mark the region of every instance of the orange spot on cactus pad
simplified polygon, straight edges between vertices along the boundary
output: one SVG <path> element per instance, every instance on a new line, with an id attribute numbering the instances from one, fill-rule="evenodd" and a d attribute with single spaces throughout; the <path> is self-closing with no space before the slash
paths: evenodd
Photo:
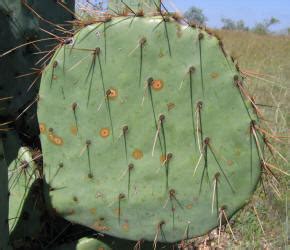
<path id="1" fill-rule="evenodd" d="M 93 228 L 97 231 L 109 231 L 110 229 L 111 228 L 105 225 L 100 221 L 97 221 L 93 226 L 92 224 L 92 228 Z"/>
<path id="2" fill-rule="evenodd" d="M 169 111 L 175 108 L 175 104 L 173 103 L 168 103 L 167 106 L 168 111 Z"/>
<path id="3" fill-rule="evenodd" d="M 45 134 L 46 132 L 46 125 L 44 123 L 40 123 L 39 126 L 40 133 Z"/>
<path id="4" fill-rule="evenodd" d="M 121 215 L 121 210 L 119 208 L 115 208 L 114 211 L 115 215 L 117 216 Z"/>
<path id="5" fill-rule="evenodd" d="M 118 91 L 116 89 L 112 88 L 111 87 L 108 91 L 108 98 L 112 100 L 116 99 L 118 96 Z"/>
<path id="6" fill-rule="evenodd" d="M 90 211 L 91 214 L 95 215 L 97 211 L 97 209 L 95 208 L 91 208 Z"/>
<path id="7" fill-rule="evenodd" d="M 62 145 L 63 143 L 63 139 L 57 136 L 55 136 L 54 139 L 54 143 L 57 145 Z"/>
<path id="8" fill-rule="evenodd" d="M 211 73 L 211 78 L 213 79 L 217 79 L 219 77 L 219 73 L 215 72 Z"/>
<path id="9" fill-rule="evenodd" d="M 71 128 L 71 132 L 73 135 L 77 135 L 78 131 L 78 128 L 76 126 L 72 126 Z"/>
<path id="10" fill-rule="evenodd" d="M 107 128 L 102 128 L 99 133 L 101 137 L 106 138 L 110 135 L 110 130 Z"/>
<path id="11" fill-rule="evenodd" d="M 161 90 L 161 88 L 162 90 L 164 86 L 164 82 L 161 80 L 153 80 L 152 84 L 152 88 L 157 91 Z"/>
<path id="12" fill-rule="evenodd" d="M 129 232 L 129 225 L 130 224 L 126 223 L 122 225 L 123 230 L 127 232 L 128 230 Z"/>
<path id="13" fill-rule="evenodd" d="M 166 159 L 166 155 L 161 155 L 160 158 L 160 162 L 163 164 L 164 163 Z"/>
<path id="14" fill-rule="evenodd" d="M 191 204 L 187 204 L 189 205 L 186 205 L 187 210 L 188 209 L 192 209 L 193 205 Z"/>
<path id="15" fill-rule="evenodd" d="M 60 137 L 56 135 L 52 132 L 49 132 L 48 137 L 49 140 L 54 144 L 59 146 L 63 145 L 63 139 Z"/>
<path id="16" fill-rule="evenodd" d="M 143 156 L 143 152 L 140 150 L 139 149 L 135 149 L 132 154 L 133 158 L 137 160 L 140 160 Z"/>

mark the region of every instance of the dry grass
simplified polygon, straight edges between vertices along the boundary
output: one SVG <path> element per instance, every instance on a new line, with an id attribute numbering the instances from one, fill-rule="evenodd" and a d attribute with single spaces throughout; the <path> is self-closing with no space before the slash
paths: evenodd
<path id="1" fill-rule="evenodd" d="M 232 56 L 238 60 L 240 68 L 251 75 L 248 79 L 249 88 L 259 104 L 264 104 L 272 106 L 262 108 L 266 119 L 270 121 L 268 124 L 273 133 L 284 133 L 289 137 L 290 118 L 290 36 L 282 36 L 260 35 L 247 32 L 217 31 L 224 43 L 225 48 Z M 240 240 L 237 244 L 241 247 L 259 248 L 266 247 L 270 249 L 286 249 L 289 244 L 289 233 L 287 228 L 289 223 L 287 214 L 290 208 L 286 199 L 290 200 L 289 184 L 289 178 L 280 175 L 280 197 L 277 196 L 270 185 L 266 185 L 267 198 L 259 189 L 253 198 L 253 202 L 237 215 L 235 228 Z M 288 160 L 290 159 L 289 148 L 289 140 L 285 139 L 285 144 L 278 143 L 275 145 L 279 150 Z M 280 166 L 289 171 L 289 164 L 279 161 Z M 252 203 L 256 208 L 259 218 L 253 208 Z M 261 222 L 263 229 L 260 227 Z"/>
<path id="2" fill-rule="evenodd" d="M 289 128 L 290 118 L 290 104 L 289 100 L 290 82 L 290 36 L 282 36 L 260 35 L 248 32 L 218 31 L 219 36 L 222 37 L 226 50 L 236 59 L 237 59 L 241 69 L 255 75 L 255 77 L 249 79 L 248 83 L 249 83 L 251 90 L 257 99 L 258 103 L 282 107 L 278 111 L 273 108 L 274 114 L 269 114 L 269 109 L 265 110 L 269 119 L 275 120 L 276 124 L 274 124 L 273 129 L 280 130 L 286 130 Z"/>
<path id="3" fill-rule="evenodd" d="M 241 70 L 251 76 L 247 78 L 248 87 L 255 98 L 257 104 L 264 104 L 269 106 L 259 106 L 268 121 L 266 125 L 273 134 L 278 133 L 282 133 L 286 136 L 290 135 L 289 131 L 290 125 L 290 36 L 282 36 L 260 35 L 248 32 L 218 30 L 216 32 L 222 40 L 224 44 L 225 50 L 237 60 Z M 251 202 L 235 216 L 231 220 L 234 233 L 238 241 L 234 242 L 228 226 L 221 235 L 221 244 L 218 246 L 222 249 L 287 249 L 290 245 L 289 241 L 290 237 L 288 215 L 290 212 L 290 186 L 289 177 L 277 174 L 279 179 L 278 194 L 269 183 L 265 183 L 265 194 L 261 185 L 254 195 Z M 195 241 L 200 249 L 214 249 L 217 245 L 217 231 L 213 231 L 207 236 Z M 290 140 L 286 138 L 283 143 L 274 143 L 278 150 L 290 161 L 289 144 Z M 277 164 L 286 171 L 290 172 L 289 164 L 280 160 Z M 271 160 L 271 155 L 267 156 Z"/>
<path id="4" fill-rule="evenodd" d="M 233 56 L 238 60 L 241 67 L 247 69 L 252 69 L 252 70 L 268 74 L 274 76 L 283 81 L 287 81 L 290 77 L 290 36 L 282 36 L 260 35 L 251 32 L 233 31 L 220 30 L 216 32 L 222 39 L 226 48 L 232 56 Z M 290 87 L 290 82 L 287 86 Z"/>

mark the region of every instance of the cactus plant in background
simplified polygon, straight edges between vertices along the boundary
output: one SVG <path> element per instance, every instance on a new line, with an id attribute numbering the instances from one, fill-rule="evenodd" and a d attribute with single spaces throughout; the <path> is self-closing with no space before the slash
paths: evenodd
<path id="1" fill-rule="evenodd" d="M 224 52 L 221 42 L 211 33 L 193 26 L 185 25 L 179 17 L 160 10 L 160 6 L 152 1 L 151 9 L 155 6 L 155 16 L 135 8 L 139 1 L 121 1 L 125 9 L 132 13 L 122 12 L 124 16 L 105 16 L 98 22 L 81 29 L 74 37 L 71 44 L 61 46 L 43 73 L 38 106 L 45 175 L 50 188 L 52 207 L 66 219 L 92 228 L 107 234 L 136 241 L 143 239 L 151 241 L 172 242 L 201 235 L 224 223 L 250 199 L 262 171 L 271 172 L 271 166 L 264 160 L 263 139 L 266 135 L 259 110 L 249 95 L 238 68 Z"/>
<path id="2" fill-rule="evenodd" d="M 47 214 L 47 210 L 43 200 L 41 168 L 41 155 L 39 151 L 31 149 L 27 147 L 21 147 L 21 142 L 15 132 L 6 132 L 1 134 L 1 146 L 3 143 L 3 156 L 5 156 L 5 165 L 1 166 L 1 191 L 1 214 L 0 218 L 1 224 L 1 235 L 0 240 L 1 246 L 0 250 L 13 249 L 39 249 L 43 247 L 53 245 L 49 242 L 54 241 L 55 237 L 68 228 L 67 224 Z M 3 180 L 7 177 L 7 181 Z"/>
<path id="3" fill-rule="evenodd" d="M 68 10 L 74 11 L 74 0 L 65 1 L 60 1 L 48 0 L 44 1 L 20 0 L 2 0 L 0 3 L 0 23 L 1 27 L 0 36 L 0 61 L 1 81 L 0 96 L 1 102 L 0 115 L 3 117 L 13 118 L 17 120 L 17 125 L 21 127 L 22 132 L 26 137 L 38 135 L 35 111 L 38 90 L 42 67 L 47 63 L 51 56 L 52 52 L 45 55 L 43 51 L 51 50 L 53 46 L 62 40 L 62 38 L 57 39 L 51 36 L 51 32 L 56 33 L 61 37 L 67 36 L 70 33 L 64 33 L 69 25 L 65 22 L 72 20 L 73 16 Z M 3 56 L 8 52 L 10 56 Z M 25 119 L 18 119 L 24 115 Z"/>
<path id="4" fill-rule="evenodd" d="M 0 191 L 1 189 L 0 196 L 0 202 L 1 206 L 0 211 L 0 233 L 1 231 L 0 238 L 0 249 L 3 250 L 8 249 L 9 237 L 8 212 L 9 211 L 8 206 L 8 201 L 9 197 L 8 192 L 8 169 L 7 164 L 5 159 L 3 143 L 2 138 L 0 138 Z"/>
<path id="5" fill-rule="evenodd" d="M 20 147 L 20 140 L 15 132 L 8 132 L 4 133 L 1 133 L 1 147 L 3 144 L 3 161 L 8 165 L 4 165 L 1 168 L 2 173 L 1 178 L 7 178 L 7 181 L 0 180 L 3 186 L 1 189 L 1 208 L 3 212 L 6 205 L 7 213 L 5 216 L 1 215 L 1 232 L 5 232 L 2 226 L 6 225 L 8 229 L 7 235 L 1 233 L 1 237 L 6 236 L 7 240 L 1 239 L 0 242 L 7 244 L 2 249 L 7 249 L 8 245 L 10 246 L 18 244 L 26 238 L 35 236 L 40 229 L 40 216 L 37 203 L 38 199 L 32 194 L 35 184 L 37 167 L 35 161 L 40 157 L 39 155 L 33 158 L 31 149 L 24 147 Z"/>
<path id="6" fill-rule="evenodd" d="M 37 226 L 36 219 L 32 223 L 31 218 L 36 218 L 35 200 L 31 200 L 34 195 L 29 193 L 32 182 L 33 176 L 27 176 L 26 171 L 30 172 L 30 163 L 26 164 L 20 164 L 16 158 L 20 142 L 16 133 L 6 133 L 8 126 L 18 127 L 18 133 L 28 141 L 34 136 L 38 134 L 37 118 L 35 112 L 39 80 L 41 73 L 41 68 L 50 58 L 51 53 L 44 55 L 43 51 L 51 50 L 60 40 L 49 37 L 51 32 L 56 33 L 63 37 L 68 35 L 63 27 L 69 27 L 65 22 L 73 19 L 74 1 L 70 0 L 65 3 L 61 1 L 34 1 L 18 0 L 8 1 L 4 0 L 0 2 L 0 69 L 1 73 L 0 96 L 0 115 L 1 121 L 5 121 L 0 128 L 1 136 L 1 147 L 2 145 L 2 137 L 5 154 L 5 158 L 7 166 L 16 159 L 9 168 L 9 185 L 4 180 L 8 178 L 7 171 L 1 161 L 1 170 L 6 173 L 1 174 L 1 185 L 5 185 L 1 190 L 1 212 L 6 213 L 5 207 L 8 208 L 8 189 L 10 194 L 9 203 L 9 215 L 5 216 L 1 213 L 1 227 L 0 246 L 8 241 L 8 236 L 6 240 L 6 232 L 3 227 L 9 222 L 10 230 L 10 240 L 16 240 L 23 239 L 30 234 Z M 28 206 L 33 215 L 27 219 L 27 213 L 23 211 L 23 206 Z M 34 146 L 38 142 L 34 140 L 31 144 Z M 3 124 L 6 125 L 4 129 L 1 128 Z M 7 198 L 7 204 L 3 201 Z M 15 119 L 15 123 L 11 122 Z M 3 249 L 6 249 L 6 244 Z M 26 226 L 31 223 L 29 227 Z"/>
<path id="7" fill-rule="evenodd" d="M 21 147 L 17 157 L 10 165 L 8 169 L 9 182 L 8 184 L 10 196 L 9 197 L 9 221 L 10 241 L 12 245 L 17 241 L 23 240 L 27 237 L 34 237 L 34 239 L 41 229 L 40 210 L 38 209 L 39 205 L 39 200 L 38 200 L 33 187 L 36 185 L 37 173 L 37 166 L 35 162 L 40 156 L 33 157 L 32 151 L 26 147 Z"/>

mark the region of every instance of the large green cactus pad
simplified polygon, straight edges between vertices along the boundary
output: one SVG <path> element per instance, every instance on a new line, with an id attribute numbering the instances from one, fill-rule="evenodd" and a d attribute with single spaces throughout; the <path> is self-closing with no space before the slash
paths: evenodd
<path id="1" fill-rule="evenodd" d="M 51 186 L 51 200 L 55 210 L 69 220 L 121 238 L 137 240 L 142 239 L 174 242 L 186 237 L 198 236 L 219 225 L 219 210 L 221 206 L 229 217 L 245 204 L 251 195 L 260 176 L 260 166 L 257 152 L 250 135 L 250 123 L 254 115 L 249 109 L 249 104 L 243 100 L 239 89 L 233 81 L 240 75 L 232 62 L 225 56 L 218 40 L 214 36 L 195 28 L 183 26 L 172 19 L 159 17 L 143 18 L 124 17 L 88 26 L 76 34 L 72 45 L 66 45 L 59 49 L 42 77 L 38 110 L 46 178 Z"/>

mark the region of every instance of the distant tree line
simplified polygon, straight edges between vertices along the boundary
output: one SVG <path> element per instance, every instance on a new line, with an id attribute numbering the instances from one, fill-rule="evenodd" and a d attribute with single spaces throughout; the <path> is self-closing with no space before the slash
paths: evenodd
<path id="1" fill-rule="evenodd" d="M 277 18 L 273 17 L 272 18 L 263 20 L 263 21 L 258 23 L 252 28 L 251 29 L 247 26 L 245 24 L 243 20 L 234 21 L 234 20 L 227 18 L 222 18 L 221 20 L 223 24 L 222 29 L 235 30 L 251 31 L 260 34 L 266 34 L 270 33 L 270 28 L 271 26 L 279 23 L 279 21 Z"/>
<path id="2" fill-rule="evenodd" d="M 276 17 L 271 17 L 271 18 L 263 20 L 263 21 L 256 23 L 256 25 L 255 26 L 251 28 L 247 26 L 243 20 L 240 20 L 236 21 L 232 19 L 228 18 L 223 18 L 221 19 L 222 25 L 222 29 L 228 30 L 232 30 L 251 31 L 260 34 L 266 34 L 270 33 L 270 27 L 280 22 L 279 19 L 275 18 Z M 185 12 L 184 16 L 188 22 L 193 22 L 197 24 L 202 26 L 206 24 L 207 20 L 208 20 L 206 16 L 204 15 L 203 10 L 193 6 L 193 7 L 189 8 L 188 11 Z M 289 27 L 287 31 L 289 35 L 290 33 L 290 29 Z"/>

